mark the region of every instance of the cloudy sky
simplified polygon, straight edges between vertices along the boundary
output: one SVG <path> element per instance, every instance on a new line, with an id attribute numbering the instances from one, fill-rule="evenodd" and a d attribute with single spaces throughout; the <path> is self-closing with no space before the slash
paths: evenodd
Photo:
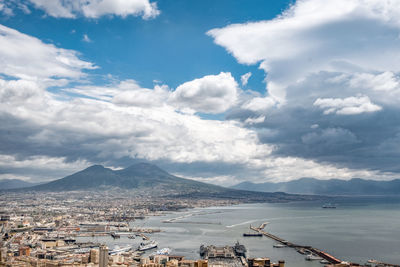
<path id="1" fill-rule="evenodd" d="M 62 177 L 94 164 L 115 168 L 122 168 L 138 161 L 152 162 L 172 173 L 185 177 L 218 184 L 232 185 L 245 180 L 256 182 L 287 181 L 304 177 L 349 179 L 356 178 L 386 180 L 400 177 L 400 6 L 398 0 L 284 0 L 280 1 L 248 0 L 193 1 L 183 0 L 0 0 L 0 179 L 15 178 L 31 181 L 44 181 Z"/>

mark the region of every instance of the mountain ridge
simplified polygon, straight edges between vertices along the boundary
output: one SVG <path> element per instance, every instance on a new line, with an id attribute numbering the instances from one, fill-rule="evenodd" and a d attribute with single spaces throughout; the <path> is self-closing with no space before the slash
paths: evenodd
<path id="1" fill-rule="evenodd" d="M 127 189 L 138 189 L 162 184 L 169 185 L 173 183 L 177 183 L 176 186 L 184 186 L 189 187 L 201 184 L 203 185 L 204 183 L 199 182 L 174 176 L 154 165 L 147 163 L 136 163 L 124 169 L 118 170 L 113 170 L 100 165 L 93 165 L 85 169 L 72 174 L 60 179 L 54 180 L 53 181 L 29 188 L 33 190 L 44 191 L 61 191 L 86 190 L 113 187 Z M 207 184 L 208 187 L 218 187 L 214 185 Z"/>
<path id="2" fill-rule="evenodd" d="M 15 189 L 31 187 L 39 184 L 37 183 L 33 183 L 18 179 L 4 179 L 0 180 L 0 189 L 8 190 L 9 189 Z"/>
<path id="3" fill-rule="evenodd" d="M 368 180 L 359 178 L 354 178 L 350 180 L 342 180 L 338 179 L 320 180 L 313 178 L 304 177 L 299 179 L 287 182 L 279 182 L 275 183 L 271 182 L 259 183 L 254 183 L 247 181 L 232 186 L 229 188 L 244 190 L 263 192 L 283 192 L 291 194 L 304 194 L 327 195 L 400 195 L 400 179 L 396 179 L 389 181 Z"/>
<path id="4" fill-rule="evenodd" d="M 154 165 L 147 163 L 138 163 L 121 170 L 113 170 L 100 165 L 94 165 L 70 175 L 47 183 L 24 189 L 16 189 L 20 191 L 49 192 L 88 191 L 105 191 L 114 190 L 114 193 L 133 194 L 154 197 L 179 198 L 204 199 L 220 199 L 233 200 L 243 202 L 282 202 L 304 200 L 312 200 L 322 198 L 318 196 L 292 195 L 280 192 L 276 193 L 256 192 L 251 191 L 234 189 L 206 183 L 174 176 Z"/>

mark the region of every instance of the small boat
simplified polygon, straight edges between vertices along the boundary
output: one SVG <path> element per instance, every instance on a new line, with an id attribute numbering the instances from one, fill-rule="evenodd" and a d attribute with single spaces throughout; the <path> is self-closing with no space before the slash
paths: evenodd
<path id="1" fill-rule="evenodd" d="M 262 234 L 260 233 L 243 233 L 243 236 L 246 237 L 262 237 Z"/>
<path id="2" fill-rule="evenodd" d="M 155 255 L 169 255 L 171 253 L 171 249 L 169 248 L 163 248 L 159 250 L 158 250 L 153 254 Z"/>
<path id="3" fill-rule="evenodd" d="M 116 238 L 120 238 L 120 235 L 115 232 L 111 232 L 110 235 L 115 239 Z"/>
<path id="4" fill-rule="evenodd" d="M 307 254 L 309 255 L 306 255 L 305 259 L 309 261 L 319 260 L 323 260 L 323 258 L 317 255 L 311 254 Z"/>
<path id="5" fill-rule="evenodd" d="M 335 205 L 331 203 L 327 203 L 323 205 L 322 208 L 327 209 L 336 209 L 337 208 L 336 205 Z"/>
<path id="6" fill-rule="evenodd" d="M 281 244 L 274 244 L 273 247 L 276 248 L 282 248 L 287 247 L 287 245 Z"/>
<path id="7" fill-rule="evenodd" d="M 319 262 L 322 264 L 330 264 L 330 262 L 328 260 L 324 259 Z"/>
<path id="8" fill-rule="evenodd" d="M 301 254 L 306 255 L 313 253 L 312 252 L 305 248 L 300 248 L 296 249 L 297 252 Z"/>
<path id="9" fill-rule="evenodd" d="M 305 249 L 304 248 L 300 248 L 295 250 L 297 251 L 297 252 L 304 255 L 307 254 Z"/>
<path id="10" fill-rule="evenodd" d="M 202 246 L 201 244 L 199 253 L 202 258 L 205 254 L 207 250 L 205 246 L 203 244 Z"/>
<path id="11" fill-rule="evenodd" d="M 140 243 L 139 247 L 138 248 L 139 251 L 143 251 L 152 249 L 157 247 L 158 245 L 158 243 L 156 241 L 152 240 L 153 241 L 144 242 Z"/>

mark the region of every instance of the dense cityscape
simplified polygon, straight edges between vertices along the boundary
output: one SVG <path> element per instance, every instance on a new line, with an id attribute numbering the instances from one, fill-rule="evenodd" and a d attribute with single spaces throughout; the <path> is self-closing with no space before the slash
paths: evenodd
<path id="1" fill-rule="evenodd" d="M 105 192 L 68 192 L 67 197 L 65 193 L 34 193 L 3 193 L 0 198 L 1 230 L 1 266 L 140 266 L 207 266 L 207 260 L 184 260 L 181 256 L 159 255 L 152 257 L 140 257 L 144 252 L 137 248 L 130 247 L 116 251 L 110 250 L 102 244 L 97 244 L 90 242 L 84 243 L 75 241 L 77 237 L 94 236 L 112 236 L 117 239 L 122 235 L 127 235 L 131 238 L 140 238 L 147 242 L 150 238 L 151 233 L 159 231 L 159 229 L 131 228 L 128 223 L 143 219 L 148 216 L 160 216 L 165 212 L 197 207 L 238 204 L 234 201 L 214 200 L 192 200 L 188 199 L 174 200 L 166 200 L 148 197 L 131 198 L 127 197 L 113 197 Z"/>
<path id="2" fill-rule="evenodd" d="M 221 247 L 210 244 L 205 247 L 199 245 L 199 259 L 186 259 L 182 256 L 172 254 L 168 248 L 157 248 L 157 241 L 152 239 L 152 234 L 162 230 L 135 226 L 135 222 L 151 216 L 162 216 L 169 212 L 201 207 L 235 205 L 238 201 L 212 199 L 205 200 L 177 199 L 172 200 L 147 196 L 128 197 L 118 196 L 109 192 L 84 192 L 73 191 L 60 193 L 40 192 L 12 192 L 2 193 L 0 197 L 0 217 L 1 235 L 0 266 L 139 266 L 143 267 L 180 266 L 195 267 L 218 266 L 230 266 L 234 267 L 245 266 L 284 267 L 285 263 L 284 258 L 274 264 L 265 254 L 265 258 L 247 258 L 245 246 L 238 244 L 225 244 Z M 138 239 L 142 240 L 139 247 L 130 246 L 111 249 L 104 244 L 87 241 L 77 241 L 81 237 L 94 237 L 96 236 L 108 236 L 112 238 L 119 238 L 126 235 L 129 239 Z M 299 253 L 306 254 L 306 259 L 314 261 L 318 260 L 326 266 L 361 266 L 330 258 L 335 264 L 329 262 L 310 249 L 297 247 Z M 275 238 L 283 244 L 275 246 L 295 246 L 263 231 L 265 224 L 258 228 L 254 228 L 254 234 L 249 233 L 244 235 L 258 235 L 262 233 L 270 238 Z M 371 262 L 372 266 L 398 266 L 375 262 Z M 172 219 L 164 223 L 175 223 Z M 151 250 L 152 254 L 144 253 Z"/>

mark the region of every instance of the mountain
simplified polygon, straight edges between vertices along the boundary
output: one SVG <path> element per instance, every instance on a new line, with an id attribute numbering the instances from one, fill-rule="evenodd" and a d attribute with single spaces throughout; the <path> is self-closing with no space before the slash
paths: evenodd
<path id="1" fill-rule="evenodd" d="M 315 197 L 294 195 L 290 195 L 285 193 L 275 193 L 255 192 L 243 190 L 238 190 L 200 182 L 174 176 L 154 165 L 146 163 L 139 163 L 121 170 L 113 170 L 99 165 L 95 165 L 66 177 L 43 184 L 28 189 L 31 191 L 49 191 L 53 192 L 72 191 L 94 191 L 114 189 L 129 190 L 135 190 L 137 194 L 141 193 L 153 196 L 164 196 L 180 198 L 204 199 L 206 198 L 231 199 L 247 201 L 266 201 L 277 202 L 297 200 L 308 200 L 315 199 Z"/>
<path id="2" fill-rule="evenodd" d="M 161 186 L 172 186 L 175 188 L 194 188 L 197 186 L 205 186 L 208 188 L 212 188 L 217 186 L 205 184 L 191 180 L 180 178 L 172 175 L 154 165 L 146 163 L 138 163 L 121 170 L 114 170 L 98 165 L 94 165 L 83 170 L 66 177 L 44 184 L 31 188 L 35 190 L 52 191 L 92 190 L 90 189 L 112 188 L 132 189 Z"/>
<path id="3" fill-rule="evenodd" d="M 243 182 L 231 187 L 231 188 L 243 190 L 267 192 L 283 192 L 295 194 L 307 194 L 330 195 L 400 195 L 400 180 L 398 179 L 390 181 L 384 181 L 366 180 L 357 178 L 346 181 L 337 179 L 325 180 L 320 180 L 312 178 L 303 178 L 296 180 L 287 182 L 271 183 L 270 182 L 262 183 Z"/>
<path id="4" fill-rule="evenodd" d="M 4 189 L 5 190 L 10 189 L 14 189 L 30 187 L 37 185 L 37 183 L 32 183 L 17 179 L 4 179 L 0 180 L 0 189 Z"/>

